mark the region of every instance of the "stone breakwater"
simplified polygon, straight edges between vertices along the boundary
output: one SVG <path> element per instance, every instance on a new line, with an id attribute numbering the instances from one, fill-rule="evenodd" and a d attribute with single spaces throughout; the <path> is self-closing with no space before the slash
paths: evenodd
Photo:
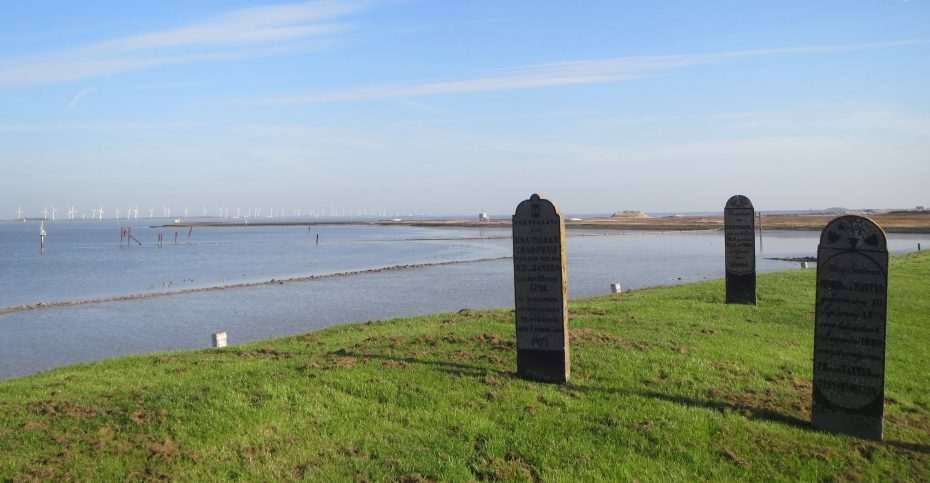
<path id="1" fill-rule="evenodd" d="M 313 281 L 377 273 L 419 269 L 442 266 L 466 264 L 510 259 L 513 257 L 497 257 L 467 260 L 456 260 L 440 262 L 396 265 L 362 270 L 348 271 L 325 274 L 301 276 L 278 279 L 273 278 L 269 280 L 184 289 L 179 290 L 132 294 L 88 299 L 67 301 L 40 302 L 32 304 L 8 307 L 0 309 L 0 316 L 12 313 L 40 309 L 65 307 L 90 304 L 138 300 L 152 298 L 174 296 L 195 293 L 282 284 Z"/>

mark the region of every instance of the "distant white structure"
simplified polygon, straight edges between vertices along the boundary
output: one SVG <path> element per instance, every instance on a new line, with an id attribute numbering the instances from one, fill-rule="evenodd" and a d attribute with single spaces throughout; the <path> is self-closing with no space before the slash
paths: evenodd
<path id="1" fill-rule="evenodd" d="M 224 330 L 224 332 L 214 333 L 212 336 L 212 343 L 214 348 L 221 348 L 227 346 L 228 340 L 227 334 Z"/>
<path id="2" fill-rule="evenodd" d="M 478 216 L 478 221 L 481 222 L 489 222 L 490 220 L 489 216 L 487 212 L 481 211 Z"/>

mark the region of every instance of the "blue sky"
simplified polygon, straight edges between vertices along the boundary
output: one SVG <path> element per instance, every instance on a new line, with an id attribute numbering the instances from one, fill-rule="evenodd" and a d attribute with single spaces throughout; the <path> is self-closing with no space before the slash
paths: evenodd
<path id="1" fill-rule="evenodd" d="M 760 209 L 801 209 L 831 207 L 909 207 L 930 204 L 930 3 L 924 1 L 670 2 L 440 1 L 285 2 L 86 2 L 66 6 L 50 1 L 6 2 L 0 25 L 0 218 L 12 218 L 19 205 L 29 217 L 52 205 L 90 214 L 91 208 L 170 207 L 175 211 L 225 208 L 301 209 L 382 207 L 390 213 L 508 213 L 529 194 L 542 191 L 569 212 L 720 210 L 730 194 L 746 193 Z"/>

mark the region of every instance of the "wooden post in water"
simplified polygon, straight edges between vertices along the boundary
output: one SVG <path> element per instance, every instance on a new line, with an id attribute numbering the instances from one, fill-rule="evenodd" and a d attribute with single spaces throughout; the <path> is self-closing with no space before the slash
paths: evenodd
<path id="1" fill-rule="evenodd" d="M 42 222 L 40 226 L 40 254 L 44 254 L 44 244 L 46 236 L 46 231 L 44 228 L 44 222 Z"/>

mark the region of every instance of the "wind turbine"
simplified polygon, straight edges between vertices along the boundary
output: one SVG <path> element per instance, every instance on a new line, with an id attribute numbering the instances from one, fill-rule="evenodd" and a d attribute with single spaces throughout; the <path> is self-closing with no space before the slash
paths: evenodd
<path id="1" fill-rule="evenodd" d="M 21 219 L 23 218 L 22 214 L 22 210 L 20 205 L 17 210 L 17 219 Z"/>
<path id="2" fill-rule="evenodd" d="M 119 220 L 120 213 L 120 209 L 118 208 L 116 208 L 116 220 Z"/>
<path id="3" fill-rule="evenodd" d="M 240 218 L 241 208 L 237 208 L 236 215 L 236 217 L 234 218 L 238 219 Z"/>
<path id="4" fill-rule="evenodd" d="M 153 219 L 154 215 L 154 208 L 150 208 L 150 219 Z"/>
<path id="5" fill-rule="evenodd" d="M 51 211 L 52 217 L 52 221 L 55 221 L 56 217 L 56 214 L 58 210 L 53 205 Z"/>
<path id="6" fill-rule="evenodd" d="M 48 210 L 47 206 L 45 207 L 44 208 L 42 212 L 43 216 L 44 221 L 45 220 L 47 220 L 48 216 Z"/>
<path id="7" fill-rule="evenodd" d="M 102 204 L 99 209 L 100 220 L 102 221 L 104 218 L 104 210 Z"/>
<path id="8" fill-rule="evenodd" d="M 76 211 L 73 205 L 71 205 L 68 212 L 69 220 L 74 220 L 74 219 L 76 212 Z"/>
<path id="9" fill-rule="evenodd" d="M 184 217 L 185 219 L 188 218 L 188 208 L 185 208 L 184 211 Z"/>

